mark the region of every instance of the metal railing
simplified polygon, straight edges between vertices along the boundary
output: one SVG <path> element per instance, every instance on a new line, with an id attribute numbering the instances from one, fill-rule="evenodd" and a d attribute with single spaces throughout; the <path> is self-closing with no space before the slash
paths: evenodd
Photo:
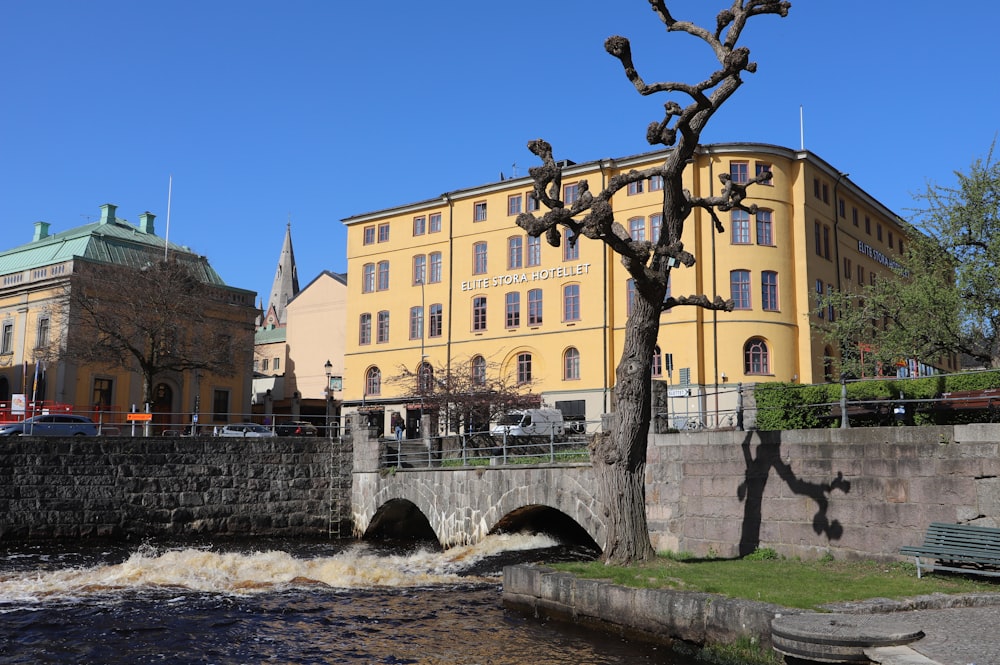
<path id="1" fill-rule="evenodd" d="M 463 467 L 544 464 L 586 464 L 590 462 L 588 444 L 590 435 L 600 430 L 600 422 L 587 423 L 571 428 L 564 435 L 532 436 L 521 436 L 493 435 L 486 431 L 458 435 L 438 436 L 422 439 L 406 439 L 382 438 L 381 467 L 385 469 L 401 469 L 443 467 Z"/>

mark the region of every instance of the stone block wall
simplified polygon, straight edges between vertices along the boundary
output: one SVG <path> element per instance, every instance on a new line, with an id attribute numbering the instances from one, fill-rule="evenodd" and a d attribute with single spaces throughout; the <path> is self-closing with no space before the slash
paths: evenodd
<path id="1" fill-rule="evenodd" d="M 223 438 L 76 438 L 68 439 L 17 437 L 0 442 L 0 540 L 145 536 L 249 536 L 316 537 L 339 531 L 342 521 L 349 536 L 352 448 L 350 443 L 307 438 L 245 439 Z"/>
<path id="2" fill-rule="evenodd" d="M 746 554 L 759 545 L 789 556 L 816 558 L 829 552 L 838 558 L 851 557 L 896 558 L 900 546 L 919 543 L 930 521 L 1000 526 L 1000 425 L 983 424 L 962 426 L 831 429 L 788 432 L 721 432 L 651 436 L 647 462 L 647 507 L 655 549 L 727 556 Z"/>

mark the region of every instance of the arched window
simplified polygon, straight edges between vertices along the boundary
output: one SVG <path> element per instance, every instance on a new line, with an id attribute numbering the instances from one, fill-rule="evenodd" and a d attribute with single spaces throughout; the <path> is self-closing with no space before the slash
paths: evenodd
<path id="1" fill-rule="evenodd" d="M 375 263 L 370 263 L 363 266 L 362 292 L 367 293 L 375 292 L 376 279 L 375 281 Z"/>
<path id="2" fill-rule="evenodd" d="M 434 374 L 432 366 L 428 362 L 423 362 L 420 367 L 419 374 L 419 391 L 422 393 L 428 393 L 433 392 L 434 384 Z"/>
<path id="3" fill-rule="evenodd" d="M 651 375 L 654 377 L 659 377 L 663 375 L 662 356 L 660 347 L 658 345 L 654 347 L 651 368 Z"/>
<path id="4" fill-rule="evenodd" d="M 580 352 L 574 347 L 568 347 L 564 353 L 563 360 L 563 366 L 564 370 L 563 375 L 564 380 L 580 380 Z"/>
<path id="5" fill-rule="evenodd" d="M 770 375 L 769 352 L 765 341 L 759 338 L 750 338 L 744 346 L 744 373 L 748 375 Z"/>
<path id="6" fill-rule="evenodd" d="M 381 391 L 381 370 L 377 367 L 373 366 L 367 370 L 365 380 L 365 395 L 380 395 Z"/>
<path id="7" fill-rule="evenodd" d="M 473 385 L 478 386 L 482 386 L 486 384 L 486 362 L 483 356 L 477 355 L 471 359 L 471 377 Z"/>

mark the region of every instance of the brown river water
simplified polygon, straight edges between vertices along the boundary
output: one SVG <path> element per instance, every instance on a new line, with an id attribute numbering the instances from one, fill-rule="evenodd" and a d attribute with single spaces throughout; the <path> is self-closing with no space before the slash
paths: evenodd
<path id="1" fill-rule="evenodd" d="M 503 564 L 567 557 L 546 535 L 491 536 L 479 545 L 442 551 L 415 549 L 401 550 L 353 542 L 266 542 L 218 544 L 68 545 L 9 545 L 0 551 L 0 665 L 56 663 L 117 665 L 168 664 L 422 664 L 435 665 L 482 664 L 515 665 L 607 663 L 690 665 L 696 661 L 667 647 L 636 642 L 555 622 L 544 622 L 501 607 L 501 572 Z"/>

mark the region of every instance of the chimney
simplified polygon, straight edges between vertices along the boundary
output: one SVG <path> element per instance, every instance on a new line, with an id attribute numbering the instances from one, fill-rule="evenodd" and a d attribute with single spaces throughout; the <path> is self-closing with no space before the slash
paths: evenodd
<path id="1" fill-rule="evenodd" d="M 37 221 L 34 225 L 34 232 L 33 241 L 38 241 L 47 237 L 49 234 L 50 223 L 42 221 Z"/>
<path id="2" fill-rule="evenodd" d="M 154 226 L 155 215 L 147 211 L 139 215 L 139 229 L 144 233 L 152 235 L 155 235 Z"/>
<path id="3" fill-rule="evenodd" d="M 113 204 L 107 203 L 100 206 L 101 210 L 101 215 L 100 224 L 114 223 L 116 219 L 116 212 L 117 206 Z"/>

